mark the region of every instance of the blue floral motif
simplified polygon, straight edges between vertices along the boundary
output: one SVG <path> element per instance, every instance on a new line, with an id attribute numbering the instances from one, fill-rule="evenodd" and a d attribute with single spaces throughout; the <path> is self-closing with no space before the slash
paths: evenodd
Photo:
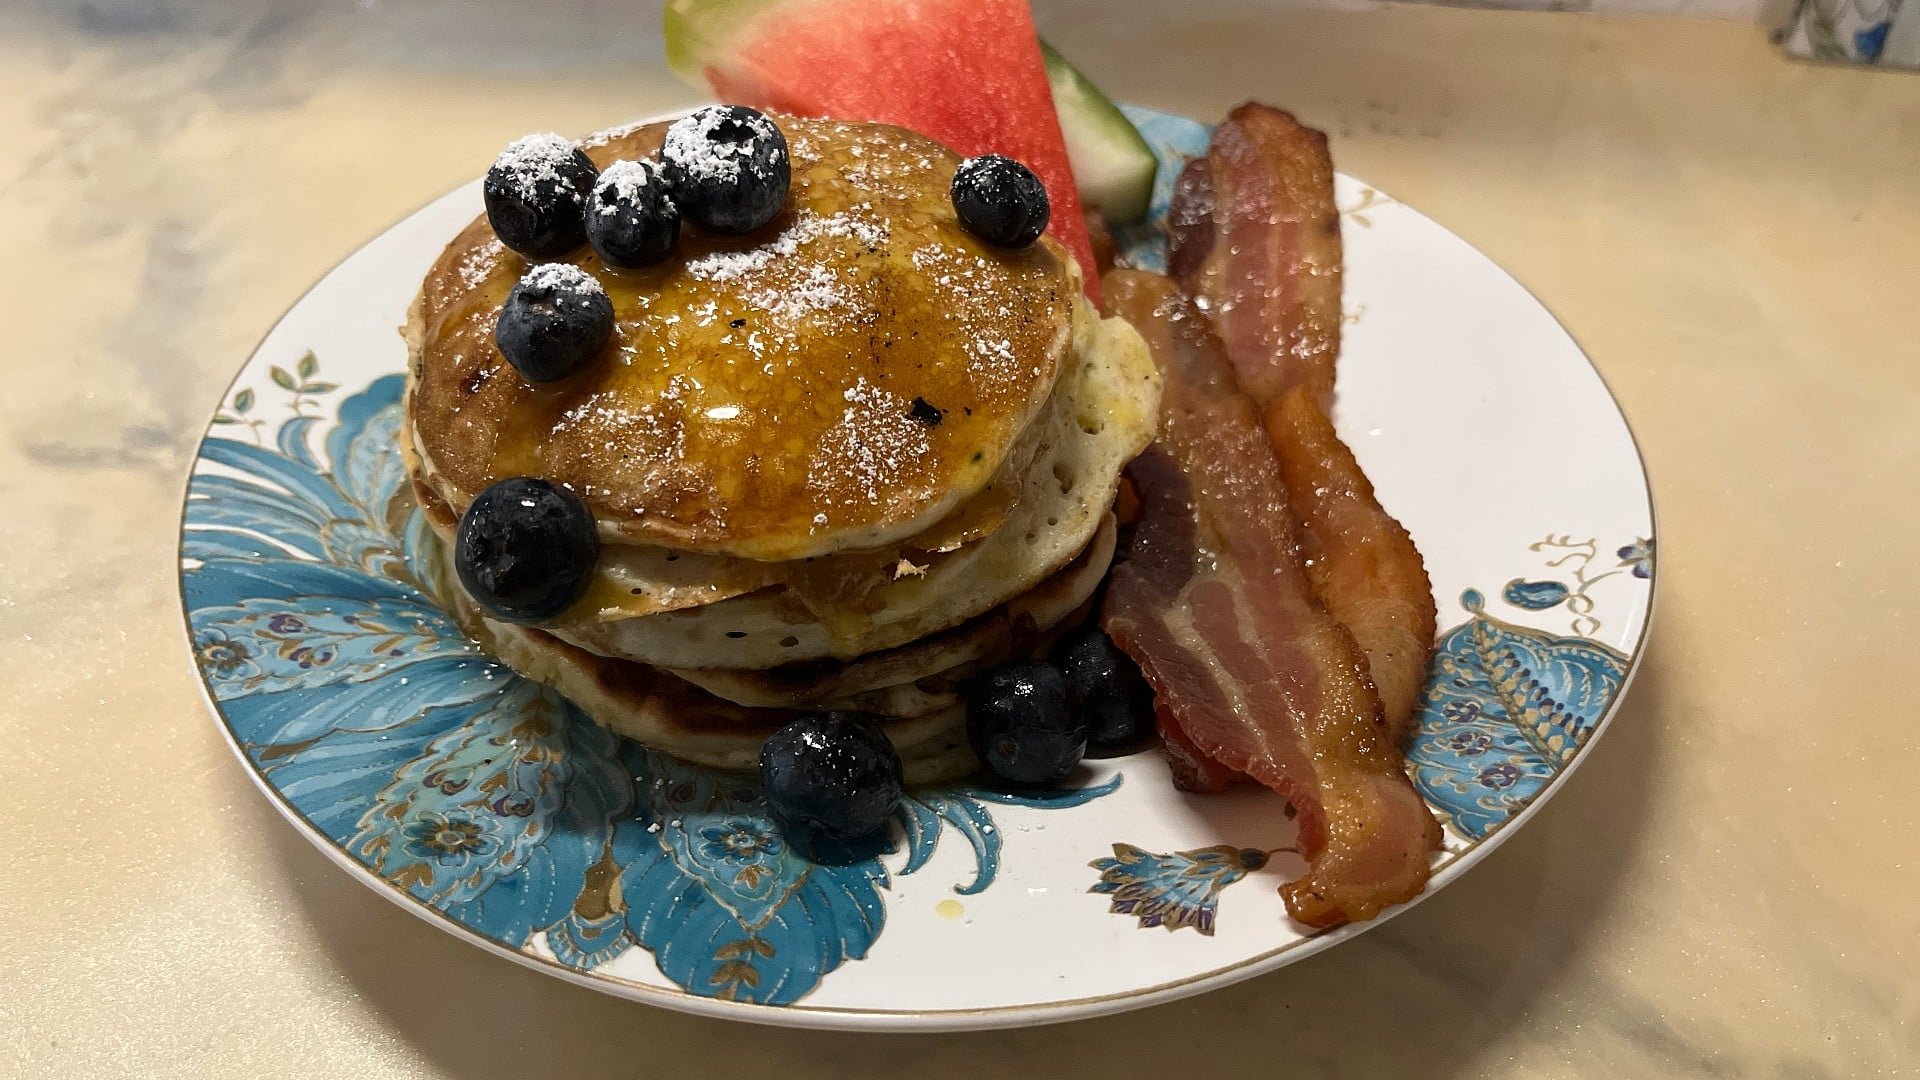
<path id="1" fill-rule="evenodd" d="M 457 812 L 451 815 L 427 811 L 411 821 L 405 829 L 407 854 L 422 860 L 431 860 L 445 866 L 487 859 L 501 846 L 499 837 L 470 815 Z"/>
<path id="2" fill-rule="evenodd" d="M 257 672 L 250 648 L 243 642 L 236 642 L 221 630 L 207 630 L 194 634 L 194 652 L 203 670 L 213 677 L 225 680 L 250 677 Z"/>
<path id="3" fill-rule="evenodd" d="M 1140 928 L 1163 927 L 1170 932 L 1188 926 L 1207 936 L 1213 935 L 1219 892 L 1267 864 L 1269 852 L 1225 845 L 1163 855 L 1151 853 L 1131 844 L 1114 843 L 1112 857 L 1096 859 L 1088 865 L 1101 872 L 1101 879 L 1089 888 L 1089 892 L 1111 895 L 1110 912 L 1137 917 Z"/>
<path id="4" fill-rule="evenodd" d="M 1447 747 L 1461 757 L 1482 755 L 1492 748 L 1492 738 L 1487 732 L 1475 729 L 1456 731 L 1447 741 Z M 1449 707 L 1445 712 L 1449 719 L 1469 719 L 1479 714 L 1478 708 L 1469 711 L 1462 710 L 1457 713 Z"/>
<path id="5" fill-rule="evenodd" d="M 650 950 L 662 973 L 689 993 L 767 1004 L 793 1003 L 843 962 L 866 957 L 884 926 L 889 857 L 904 845 L 903 876 L 923 867 L 949 828 L 972 846 L 977 870 L 957 891 L 984 890 L 996 876 L 1001 842 L 987 806 L 996 803 L 1043 809 L 1079 806 L 1116 789 L 1120 778 L 1093 787 L 1025 795 L 958 787 L 914 791 L 897 813 L 898 831 L 859 850 L 799 852 L 774 826 L 755 779 L 700 770 L 615 738 L 554 693 L 485 658 L 444 612 L 445 574 L 424 517 L 402 493 L 406 478 L 398 453 L 401 377 L 395 374 L 344 400 L 331 431 L 297 409 L 266 446 L 209 437 L 190 488 L 182 545 L 183 581 L 196 660 L 223 717 L 256 769 L 288 804 L 336 846 L 408 894 L 505 947 L 547 953 L 568 967 L 592 971 L 637 946 Z M 331 385 L 308 382 L 290 388 L 301 396 L 330 393 Z"/>
<path id="6" fill-rule="evenodd" d="M 1482 594 L 1469 588 L 1461 601 L 1473 618 L 1443 634 L 1433 660 L 1429 686 L 1407 754 L 1416 786 L 1462 835 L 1482 839 L 1524 807 L 1583 747 L 1624 679 L 1629 658 L 1604 644 L 1587 638 L 1559 636 L 1497 620 L 1485 614 Z"/>
<path id="7" fill-rule="evenodd" d="M 1502 589 L 1502 597 L 1508 604 L 1528 610 L 1544 610 L 1554 607 L 1567 599 L 1571 592 L 1569 586 L 1557 581 L 1529 581 L 1522 579 L 1513 579 Z"/>
<path id="8" fill-rule="evenodd" d="M 1655 542 L 1650 538 L 1636 539 L 1634 543 L 1619 548 L 1617 552 L 1621 566 L 1630 568 L 1634 577 L 1645 579 L 1651 578 L 1655 551 Z"/>

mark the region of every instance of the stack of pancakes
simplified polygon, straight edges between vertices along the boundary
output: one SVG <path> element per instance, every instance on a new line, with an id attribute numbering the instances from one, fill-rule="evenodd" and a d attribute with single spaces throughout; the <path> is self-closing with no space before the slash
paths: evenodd
<path id="1" fill-rule="evenodd" d="M 1115 549 L 1112 507 L 1122 467 L 1152 439 L 1159 378 L 1139 336 L 1121 320 L 1102 320 L 1084 300 L 1077 266 L 1050 237 L 1016 252 L 984 245 L 960 227 L 948 194 L 957 157 L 935 142 L 899 128 L 777 116 L 789 143 L 794 178 L 788 205 L 766 229 L 742 238 L 683 232 L 676 255 L 644 271 L 612 271 L 584 247 L 570 258 L 607 287 L 617 319 L 607 352 L 559 385 L 525 383 L 494 347 L 493 323 L 527 261 L 500 245 L 483 216 L 453 241 L 427 276 L 407 330 L 411 353 L 404 451 L 417 497 L 448 550 L 465 506 L 493 481 L 535 475 L 569 487 L 593 510 L 603 547 L 592 584 L 578 604 L 537 628 L 498 621 L 457 594 L 463 625 L 509 667 L 554 686 L 599 722 L 667 753 L 722 768 L 753 768 L 762 739 L 801 711 L 850 708 L 880 717 L 914 783 L 970 772 L 959 686 L 982 668 L 1045 648 L 1051 635 L 1083 618 Z M 656 152 L 665 124 L 596 135 L 584 147 L 599 166 Z"/>

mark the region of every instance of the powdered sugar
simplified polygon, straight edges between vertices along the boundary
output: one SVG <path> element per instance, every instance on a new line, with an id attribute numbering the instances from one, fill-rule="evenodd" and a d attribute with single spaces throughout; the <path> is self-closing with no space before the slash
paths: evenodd
<path id="1" fill-rule="evenodd" d="M 524 201 L 536 199 L 539 185 L 544 182 L 553 185 L 564 183 L 564 170 L 578 150 L 575 143 L 556 133 L 549 132 L 526 135 L 511 142 L 498 157 L 488 175 L 488 181 Z"/>
<path id="2" fill-rule="evenodd" d="M 477 289 L 489 279 L 507 250 L 497 237 L 489 235 L 487 239 L 480 242 L 460 257 L 456 265 L 458 275 L 463 286 L 469 289 Z"/>
<path id="3" fill-rule="evenodd" d="M 837 241 L 859 253 L 875 250 L 888 239 L 887 226 L 866 216 L 871 208 L 858 207 L 824 216 L 800 210 L 786 228 L 768 241 L 750 248 L 711 251 L 688 259 L 684 270 L 694 280 L 732 284 L 747 307 L 768 313 L 774 326 L 791 326 L 807 318 L 827 313 L 851 311 L 858 307 L 858 298 L 841 272 L 846 260 L 809 249 L 812 244 Z"/>
<path id="4" fill-rule="evenodd" d="M 807 316 L 852 307 L 853 299 L 842 286 L 839 276 L 826 266 L 815 264 L 802 269 L 797 278 L 782 282 L 779 286 L 749 290 L 743 297 L 750 306 L 766 311 L 778 323 L 792 323 Z"/>
<path id="5" fill-rule="evenodd" d="M 931 451 L 927 425 L 913 418 L 910 404 L 898 395 L 861 377 L 842 394 L 847 404 L 839 422 L 826 432 L 815 452 L 809 487 L 826 504 L 875 505 L 885 493 L 896 491 L 921 476 Z"/>
<path id="6" fill-rule="evenodd" d="M 641 200 L 643 191 L 663 184 L 658 167 L 650 161 L 621 160 L 615 162 L 602 172 L 595 190 L 594 202 L 598 215 L 613 216 L 620 212 L 621 208 L 633 206 Z M 672 205 L 671 197 L 663 190 L 658 196 L 668 207 Z"/>
<path id="7" fill-rule="evenodd" d="M 885 225 L 842 211 L 825 217 L 801 210 L 787 228 L 766 243 L 747 249 L 713 251 L 688 260 L 685 271 L 695 279 L 720 282 L 735 281 L 768 269 L 776 260 L 793 256 L 805 244 L 824 237 L 852 239 L 864 248 L 875 248 L 887 238 Z"/>
<path id="8" fill-rule="evenodd" d="M 578 266 L 570 263 L 555 262 L 539 264 L 525 273 L 520 280 L 521 286 L 586 297 L 606 295 L 603 285 L 593 276 Z"/>

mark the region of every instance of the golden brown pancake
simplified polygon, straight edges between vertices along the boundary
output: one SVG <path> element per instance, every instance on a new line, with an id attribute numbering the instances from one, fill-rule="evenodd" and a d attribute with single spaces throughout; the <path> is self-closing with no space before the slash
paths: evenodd
<path id="1" fill-rule="evenodd" d="M 496 351 L 492 330 L 501 305 L 528 263 L 498 243 L 483 216 L 453 241 L 426 277 L 420 304 L 409 418 L 431 492 L 455 513 L 492 482 L 515 475 L 537 475 L 571 488 L 593 509 L 605 541 L 782 561 L 885 544 L 927 529 L 986 486 L 1050 394 L 1069 346 L 1070 314 L 1080 289 L 1072 262 L 1051 238 L 1017 252 L 987 246 L 959 227 L 949 197 L 956 156 L 930 139 L 898 128 L 779 116 L 792 155 L 793 179 L 789 205 L 760 233 L 731 239 L 684 229 L 675 256 L 645 271 L 611 271 L 586 247 L 571 258 L 605 285 L 617 313 L 613 342 L 599 360 L 560 384 L 540 388 L 521 379 Z M 586 146 L 598 165 L 654 153 L 666 127 L 656 123 Z"/>

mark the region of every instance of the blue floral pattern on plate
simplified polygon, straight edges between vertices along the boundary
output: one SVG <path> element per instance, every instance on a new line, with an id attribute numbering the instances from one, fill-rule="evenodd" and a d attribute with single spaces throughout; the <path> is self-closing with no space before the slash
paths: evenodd
<path id="1" fill-rule="evenodd" d="M 1213 935 L 1220 891 L 1266 865 L 1270 854 L 1263 850 L 1222 845 L 1161 855 L 1124 843 L 1114 843 L 1112 857 L 1097 859 L 1088 864 L 1101 872 L 1101 877 L 1088 891 L 1111 895 L 1109 912 L 1136 917 L 1140 928 L 1163 927 L 1169 932 L 1190 926 L 1203 936 Z"/>
<path id="2" fill-rule="evenodd" d="M 590 971 L 640 945 L 669 980 L 690 994 L 765 1004 L 796 1002 L 842 963 L 867 956 L 885 924 L 891 836 L 866 848 L 802 855 L 774 828 L 755 778 L 708 772 L 619 740 L 555 694 L 479 654 L 444 611 L 445 582 L 434 537 L 408 495 L 399 451 L 401 376 L 386 376 L 341 403 L 331 429 L 307 411 L 335 386 L 314 381 L 318 362 L 304 361 L 275 384 L 294 396 L 291 419 L 265 433 L 251 393 L 235 397 L 232 414 L 261 444 L 210 436 L 190 484 L 182 546 L 182 582 L 198 666 L 232 733 L 266 783 L 336 847 L 407 894 L 500 945 Z M 1050 809 L 1080 806 L 1117 788 L 1118 776 L 1095 787 L 1020 794 L 953 786 L 915 791 L 897 813 L 906 875 L 925 867 L 943 834 L 958 833 L 974 852 L 975 872 L 956 892 L 984 891 L 996 877 L 1002 842 L 990 804 Z"/>
<path id="3" fill-rule="evenodd" d="M 1469 588 L 1460 601 L 1473 618 L 1441 635 L 1432 663 L 1431 679 L 1407 753 L 1416 787 L 1458 833 L 1477 841 L 1507 822 L 1574 758 L 1592 733 L 1625 678 L 1629 658 L 1606 644 L 1586 638 L 1556 635 L 1492 618 L 1486 613 L 1484 596 Z M 1541 610 L 1537 592 L 1508 600 L 1526 610 Z"/>

